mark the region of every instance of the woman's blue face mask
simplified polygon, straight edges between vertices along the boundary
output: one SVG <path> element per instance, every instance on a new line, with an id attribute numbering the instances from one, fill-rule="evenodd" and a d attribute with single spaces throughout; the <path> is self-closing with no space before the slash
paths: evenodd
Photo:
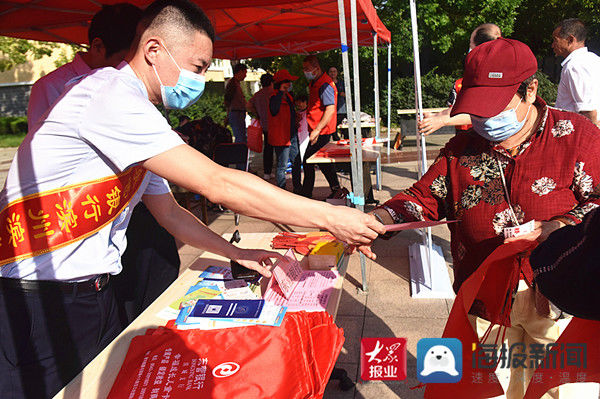
<path id="1" fill-rule="evenodd" d="M 502 142 L 515 134 L 522 129 L 529 114 L 531 106 L 530 104 L 525 118 L 521 121 L 519 121 L 516 114 L 516 110 L 523 100 L 513 109 L 506 110 L 495 116 L 488 118 L 483 118 L 471 115 L 471 118 L 473 129 L 481 136 L 487 140 L 493 142 Z"/>
<path id="2" fill-rule="evenodd" d="M 180 71 L 178 80 L 175 86 L 164 86 L 159 76 L 154 65 L 152 65 L 161 87 L 161 94 L 163 105 L 168 109 L 184 109 L 195 103 L 202 96 L 205 86 L 205 77 L 185 69 L 181 69 L 168 50 L 163 43 L 163 46 L 171 59 Z"/>

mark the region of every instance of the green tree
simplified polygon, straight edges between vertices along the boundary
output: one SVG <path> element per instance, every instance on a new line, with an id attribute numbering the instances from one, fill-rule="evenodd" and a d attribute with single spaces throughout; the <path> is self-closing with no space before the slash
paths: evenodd
<path id="1" fill-rule="evenodd" d="M 536 56 L 552 56 L 553 52 L 551 48 L 552 33 L 557 24 L 568 18 L 580 18 L 587 26 L 589 31 L 588 38 L 588 46 L 593 47 L 596 51 L 600 50 L 600 0 L 527 0 L 520 6 L 515 28 L 514 37 L 529 45 Z"/>
<path id="2" fill-rule="evenodd" d="M 77 52 L 82 50 L 83 48 L 82 46 L 75 44 L 68 44 L 68 47 L 69 45 L 71 51 L 68 51 L 67 48 L 62 48 L 59 55 L 56 59 L 54 63 L 57 68 L 67 63 L 72 61 L 74 57 Z"/>
<path id="3" fill-rule="evenodd" d="M 58 47 L 55 43 L 45 42 L 37 42 L 29 40 L 0 36 L 0 65 L 0 72 L 3 72 L 13 68 L 17 65 L 27 62 L 29 56 L 33 56 L 34 59 L 39 59 L 45 56 L 51 55 L 53 50 Z"/>
<path id="4" fill-rule="evenodd" d="M 429 70 L 438 65 L 440 73 L 453 73 L 462 69 L 463 61 L 468 49 L 470 35 L 473 29 L 483 23 L 491 22 L 500 26 L 504 36 L 510 36 L 514 29 L 515 20 L 518 13 L 519 7 L 524 0 L 449 0 L 445 1 L 431 0 L 422 0 L 417 2 L 417 12 L 419 39 L 419 46 L 424 70 Z M 393 49 L 393 55 L 396 63 L 412 63 L 413 55 L 409 0 L 379 0 L 378 12 L 383 22 L 392 31 Z"/>

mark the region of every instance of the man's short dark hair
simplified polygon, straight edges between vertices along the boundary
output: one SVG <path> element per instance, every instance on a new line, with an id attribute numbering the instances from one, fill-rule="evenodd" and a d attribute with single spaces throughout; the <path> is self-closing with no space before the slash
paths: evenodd
<path id="1" fill-rule="evenodd" d="M 177 29 L 185 31 L 192 30 L 204 32 L 208 36 L 213 43 L 215 39 L 214 29 L 211 22 L 201 8 L 192 2 L 187 0 L 156 0 L 145 9 L 142 15 L 142 25 L 144 29 L 166 26 L 166 31 L 177 34 Z"/>
<path id="2" fill-rule="evenodd" d="M 247 70 L 247 66 L 246 65 L 242 63 L 237 63 L 239 64 L 235 64 L 232 69 L 233 69 L 233 73 L 234 75 L 243 70 Z"/>
<path id="3" fill-rule="evenodd" d="M 498 37 L 489 29 L 484 28 L 480 28 L 478 29 L 477 29 L 473 37 L 473 43 L 477 46 L 478 46 L 484 43 L 495 40 Z"/>
<path id="4" fill-rule="evenodd" d="M 557 28 L 560 28 L 558 34 L 562 38 L 564 39 L 570 36 L 574 36 L 577 41 L 582 42 L 586 41 L 587 35 L 587 29 L 584 23 L 580 19 L 574 18 L 570 18 L 572 19 L 567 19 L 558 24 Z"/>
<path id="5" fill-rule="evenodd" d="M 88 39 L 90 46 L 95 38 L 101 39 L 106 50 L 105 56 L 108 57 L 118 52 L 129 49 L 134 39 L 136 32 L 136 27 L 142 15 L 142 10 L 132 4 L 124 3 L 120 3 L 112 5 L 105 5 L 92 19 L 88 31 Z"/>
<path id="6" fill-rule="evenodd" d="M 260 81 L 261 87 L 265 87 L 270 86 L 273 81 L 273 75 L 270 74 L 270 73 L 266 73 L 262 75 L 261 74 Z"/>
<path id="7" fill-rule="evenodd" d="M 309 55 L 304 58 L 303 62 L 308 64 L 314 67 L 319 67 L 320 69 L 320 63 L 318 59 L 315 55 Z"/>

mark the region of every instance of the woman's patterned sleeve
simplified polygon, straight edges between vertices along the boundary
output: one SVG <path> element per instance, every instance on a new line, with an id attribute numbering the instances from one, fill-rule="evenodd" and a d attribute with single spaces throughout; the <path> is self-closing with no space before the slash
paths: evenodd
<path id="1" fill-rule="evenodd" d="M 384 204 L 382 208 L 387 210 L 397 223 L 428 220 L 440 220 L 446 217 L 445 206 L 444 204 L 448 193 L 448 180 L 447 176 L 448 166 L 448 159 L 445 155 L 445 151 L 443 148 L 432 166 L 428 170 L 412 187 L 402 191 Z"/>
<path id="2" fill-rule="evenodd" d="M 584 129 L 584 134 L 581 135 L 582 139 L 579 143 L 579 156 L 573 172 L 573 180 L 571 188 L 579 202 L 572 210 L 561 216 L 575 223 L 580 223 L 586 215 L 592 210 L 600 206 L 600 130 L 591 123 L 579 123 L 579 128 Z"/>

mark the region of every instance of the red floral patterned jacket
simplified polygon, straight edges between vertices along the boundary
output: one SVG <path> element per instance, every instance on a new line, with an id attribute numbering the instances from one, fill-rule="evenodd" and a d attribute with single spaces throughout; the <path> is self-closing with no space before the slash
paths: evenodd
<path id="1" fill-rule="evenodd" d="M 451 248 L 454 264 L 454 290 L 458 292 L 459 287 L 477 268 L 488 255 L 504 241 L 503 229 L 513 225 L 502 183 L 499 164 L 502 166 L 513 207 L 520 224 L 533 220 L 544 221 L 561 215 L 578 224 L 590 210 L 600 206 L 600 130 L 583 116 L 549 107 L 539 96 L 535 103 L 542 116 L 536 131 L 527 141 L 521 144 L 515 156 L 511 156 L 507 150 L 484 139 L 471 130 L 457 135 L 448 142 L 424 176 L 410 188 L 401 192 L 385 203 L 383 207 L 388 210 L 397 223 L 420 220 L 459 219 L 459 223 L 449 225 L 451 232 Z"/>

